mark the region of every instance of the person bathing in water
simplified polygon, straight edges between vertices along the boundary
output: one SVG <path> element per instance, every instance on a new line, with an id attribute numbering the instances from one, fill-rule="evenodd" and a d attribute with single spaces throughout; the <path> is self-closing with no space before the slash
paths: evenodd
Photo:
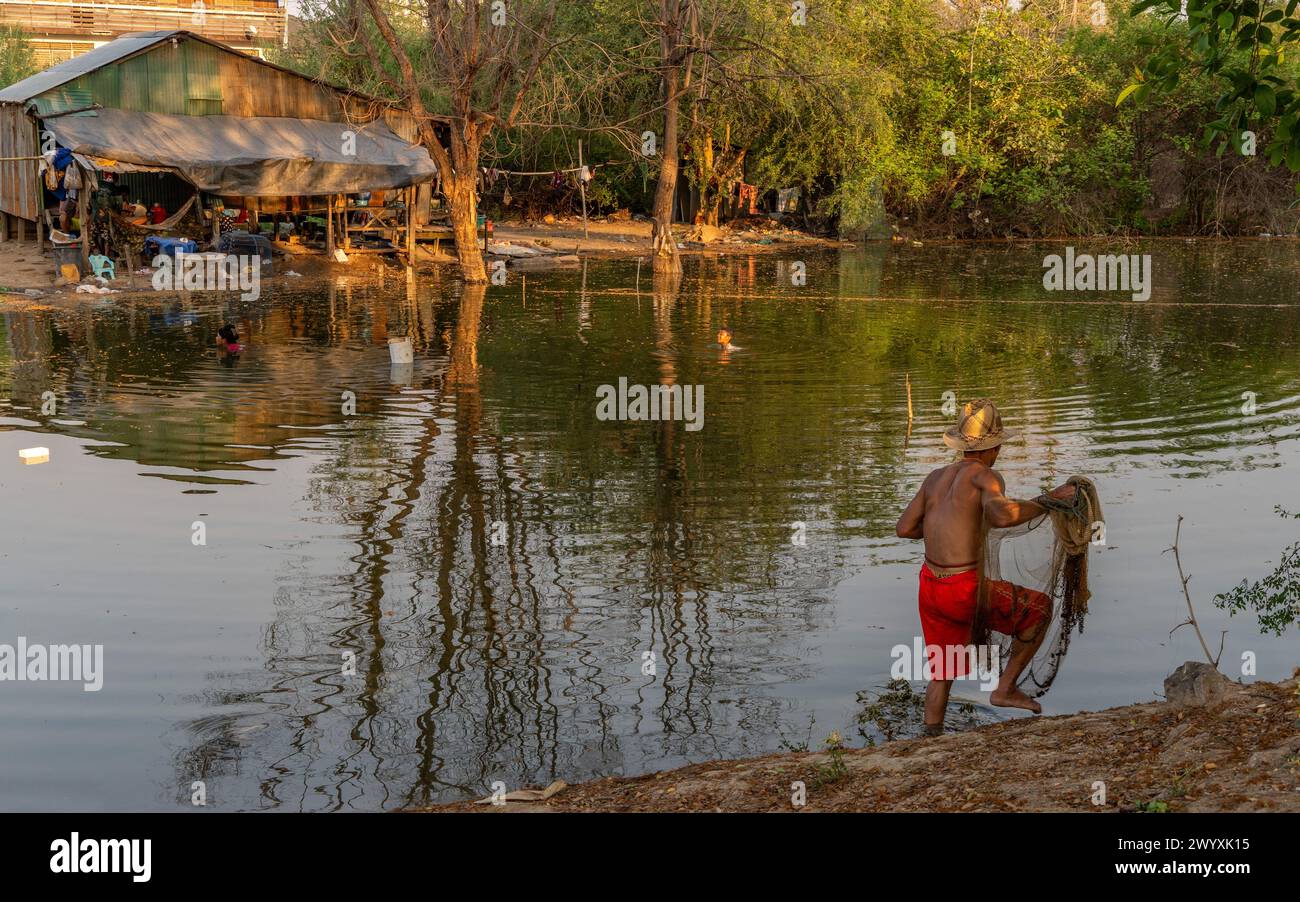
<path id="1" fill-rule="evenodd" d="M 218 331 L 216 341 L 218 348 L 230 354 L 237 354 L 242 351 L 242 347 L 239 342 L 239 338 L 236 328 L 231 324 L 226 322 Z"/>
<path id="2" fill-rule="evenodd" d="M 983 523 L 992 529 L 1020 525 L 1048 512 L 1038 501 L 1019 501 L 1006 497 L 1004 479 L 993 467 L 1002 443 L 1018 433 L 1004 428 L 994 402 L 982 399 L 965 404 L 958 426 L 946 430 L 944 444 L 963 453 L 960 460 L 930 472 L 896 524 L 897 537 L 924 540 L 925 561 L 919 576 L 919 613 L 930 665 L 924 715 L 927 733 L 941 732 L 952 681 L 966 673 L 966 655 L 948 650 L 970 646 L 976 613 Z M 1041 706 L 1017 687 L 1018 679 L 1044 639 L 1052 612 L 1052 601 L 1047 595 L 1003 581 L 986 581 L 988 628 L 1012 637 L 1011 651 L 989 700 L 995 706 L 1023 708 L 1041 714 Z M 1053 490 L 1050 497 L 1068 501 L 1074 497 L 1075 487 L 1068 483 Z"/>
<path id="3" fill-rule="evenodd" d="M 732 344 L 733 335 L 730 328 L 723 326 L 717 332 L 717 341 L 715 346 L 725 351 L 742 350 L 737 346 Z"/>

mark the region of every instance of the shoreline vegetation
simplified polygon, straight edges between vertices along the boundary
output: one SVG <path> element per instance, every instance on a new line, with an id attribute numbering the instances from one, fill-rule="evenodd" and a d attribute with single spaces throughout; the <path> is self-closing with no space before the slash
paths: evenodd
<path id="1" fill-rule="evenodd" d="M 661 270 L 678 268 L 674 218 L 720 228 L 738 214 L 773 210 L 808 232 L 850 240 L 951 240 L 1086 235 L 1123 241 L 1132 236 L 1296 235 L 1300 137 L 1293 138 L 1292 92 L 1280 90 L 1297 71 L 1289 55 L 1261 53 L 1295 37 L 1260 6 L 1219 14 L 1219 25 L 1206 34 L 1207 7 L 1180 13 L 1174 0 L 1014 3 L 884 0 L 879 5 L 830 0 L 810 10 L 745 0 L 697 0 L 645 5 L 621 0 L 585 6 L 534 0 L 510 7 L 525 31 L 476 26 L 461 43 L 440 6 L 430 15 L 435 27 L 391 21 L 375 9 L 340 26 L 328 4 L 276 58 L 279 63 L 407 105 L 417 120 L 441 123 L 421 136 L 442 171 L 449 156 L 484 174 L 476 189 L 460 171 L 441 187 L 457 234 L 466 239 L 479 212 L 492 219 L 578 212 L 644 214 L 653 222 L 652 263 Z M 488 281 L 477 248 L 462 240 L 459 261 L 467 281 Z"/>
<path id="2" fill-rule="evenodd" d="M 934 737 L 892 741 L 869 748 L 780 753 L 738 760 L 708 761 L 636 777 L 607 777 L 569 786 L 552 784 L 550 797 L 494 804 L 471 800 L 412 810 L 432 812 L 1006 812 L 1010 811 L 1147 812 L 1300 811 L 1300 670 L 1283 682 L 1233 683 L 1204 664 L 1188 663 L 1164 681 L 1166 699 L 1070 715 L 1025 717 Z M 796 806 L 797 782 L 804 785 L 805 805 Z"/>

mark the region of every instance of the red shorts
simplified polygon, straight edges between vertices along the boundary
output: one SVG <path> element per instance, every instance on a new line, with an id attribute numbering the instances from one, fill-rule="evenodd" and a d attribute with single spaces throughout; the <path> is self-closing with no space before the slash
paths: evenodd
<path id="1" fill-rule="evenodd" d="M 950 680 L 967 672 L 967 655 L 949 652 L 969 645 L 976 609 L 979 577 L 977 570 L 972 569 L 941 579 L 936 577 L 926 564 L 920 570 L 919 613 L 933 680 Z M 1009 636 L 1026 638 L 1026 633 L 1051 616 L 1052 600 L 1044 593 L 1018 586 L 1006 581 L 990 581 L 988 585 L 989 601 L 988 623 L 992 630 Z"/>

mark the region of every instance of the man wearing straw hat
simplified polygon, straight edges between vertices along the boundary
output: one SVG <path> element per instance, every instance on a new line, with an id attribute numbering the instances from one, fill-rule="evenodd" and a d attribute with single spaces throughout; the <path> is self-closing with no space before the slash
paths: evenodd
<path id="1" fill-rule="evenodd" d="M 994 403 L 984 398 L 965 404 L 958 424 L 945 432 L 945 445 L 961 452 L 963 457 L 930 473 L 898 521 L 895 532 L 901 538 L 924 539 L 925 561 L 920 572 L 919 611 L 929 664 L 924 721 L 928 732 L 941 732 L 952 680 L 965 674 L 979 591 L 983 528 L 1004 528 L 1022 524 L 1048 512 L 1038 501 L 1018 501 L 1006 497 L 1003 477 L 992 468 L 1003 442 L 1019 433 L 1005 428 Z M 1017 707 L 1041 714 L 1041 706 L 1018 688 L 1016 682 L 1043 640 L 1051 614 L 1051 600 L 1047 595 L 1002 581 L 986 581 L 987 623 L 991 629 L 1012 637 L 1011 654 L 989 699 L 994 706 Z M 1067 483 L 1049 493 L 1061 501 L 1073 498 L 1075 487 Z"/>

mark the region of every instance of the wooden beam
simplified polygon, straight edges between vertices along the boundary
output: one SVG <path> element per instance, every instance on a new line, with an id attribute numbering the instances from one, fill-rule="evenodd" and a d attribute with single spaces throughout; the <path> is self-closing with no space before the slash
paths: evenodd
<path id="1" fill-rule="evenodd" d="M 584 239 L 589 239 L 588 226 L 587 206 L 584 175 L 583 144 L 582 140 L 578 140 L 578 160 L 579 168 L 578 177 L 581 199 L 582 215 Z"/>
<path id="2" fill-rule="evenodd" d="M 406 244 L 406 253 L 408 266 L 415 266 L 415 221 L 417 193 L 415 188 L 411 187 L 406 190 L 407 212 L 406 232 L 405 236 Z"/>
<path id="3" fill-rule="evenodd" d="M 326 250 L 327 256 L 333 259 L 335 250 L 334 227 L 334 195 L 327 195 L 327 215 Z"/>
<path id="4" fill-rule="evenodd" d="M 78 191 L 77 205 L 80 235 L 82 271 L 83 275 L 91 271 L 89 260 L 90 252 L 89 238 L 90 234 L 89 203 L 89 191 L 84 187 Z M 83 187 L 88 184 L 89 180 L 83 171 L 82 176 Z"/>
<path id="5" fill-rule="evenodd" d="M 8 241 L 9 219 L 9 214 L 2 211 L 0 211 L 0 243 L 5 243 Z"/>

